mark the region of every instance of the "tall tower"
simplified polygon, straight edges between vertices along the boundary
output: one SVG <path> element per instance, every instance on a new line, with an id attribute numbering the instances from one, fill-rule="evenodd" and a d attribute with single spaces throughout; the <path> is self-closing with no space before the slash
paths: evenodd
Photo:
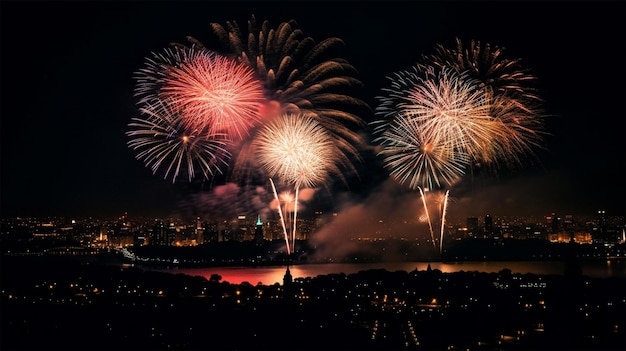
<path id="1" fill-rule="evenodd" d="M 287 300 L 291 300 L 293 297 L 293 287 L 294 289 L 293 282 L 293 278 L 290 272 L 289 267 L 290 266 L 287 266 L 285 274 L 283 278 L 283 297 Z"/>
<path id="2" fill-rule="evenodd" d="M 261 220 L 260 219 L 260 215 L 258 215 L 256 224 L 255 228 L 254 239 L 256 245 L 262 245 L 264 240 L 263 229 L 263 224 Z"/>
<path id="3" fill-rule="evenodd" d="M 606 211 L 604 210 L 598 210 L 597 213 L 597 227 L 596 232 L 597 234 L 595 236 L 594 241 L 603 242 L 605 243 L 609 241 L 607 230 L 607 224 Z"/>
<path id="4" fill-rule="evenodd" d="M 203 244 L 204 242 L 204 227 L 200 217 L 197 217 L 196 221 L 195 230 L 195 237 L 197 244 Z"/>
<path id="5" fill-rule="evenodd" d="M 605 235 L 606 233 L 607 224 L 606 215 L 606 211 L 604 210 L 598 210 L 598 227 L 600 230 L 602 235 Z"/>
<path id="6" fill-rule="evenodd" d="M 286 287 L 290 286 L 293 282 L 293 279 L 289 269 L 289 266 L 287 266 L 285 274 L 283 278 L 283 286 Z"/>

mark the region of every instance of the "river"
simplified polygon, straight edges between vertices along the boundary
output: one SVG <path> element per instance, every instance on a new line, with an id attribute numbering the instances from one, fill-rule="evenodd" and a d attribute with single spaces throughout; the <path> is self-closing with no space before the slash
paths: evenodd
<path id="1" fill-rule="evenodd" d="M 369 269 L 385 269 L 389 271 L 401 271 L 426 270 L 430 263 L 431 269 L 436 269 L 446 273 L 465 271 L 474 271 L 490 273 L 498 272 L 504 269 L 509 269 L 514 273 L 530 273 L 542 275 L 560 275 L 564 273 L 565 265 L 562 261 L 484 261 L 482 262 L 388 262 L 361 264 L 343 263 L 315 264 L 302 264 L 289 266 L 290 272 L 294 279 L 341 273 L 350 274 Z M 253 285 L 261 284 L 265 285 L 282 284 L 287 266 L 264 266 L 262 267 L 218 267 L 196 268 L 150 269 L 158 271 L 204 277 L 208 279 L 215 273 L 222 277 L 221 281 L 233 284 L 249 283 Z M 596 278 L 621 277 L 626 277 L 626 259 L 592 260 L 585 260 L 580 263 L 583 275 Z"/>

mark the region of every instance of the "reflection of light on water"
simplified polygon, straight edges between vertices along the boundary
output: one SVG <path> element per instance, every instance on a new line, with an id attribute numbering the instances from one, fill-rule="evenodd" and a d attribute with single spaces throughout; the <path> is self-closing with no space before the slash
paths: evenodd
<path id="1" fill-rule="evenodd" d="M 268 268 L 262 267 L 264 268 L 230 268 L 226 269 L 222 268 L 205 269 L 214 271 L 214 274 L 219 274 L 222 278 L 222 282 L 228 282 L 232 284 L 240 284 L 244 282 L 247 282 L 253 285 L 256 285 L 260 283 L 266 285 L 272 285 L 276 283 L 282 284 L 284 273 L 285 275 L 285 267 L 272 267 Z M 206 274 L 199 274 L 202 275 L 206 277 Z"/>
<path id="2" fill-rule="evenodd" d="M 602 278 L 617 277 L 626 277 L 626 259 L 619 259 L 611 258 L 613 259 L 599 260 L 594 260 L 587 262 L 583 262 L 581 266 L 583 270 L 583 275 Z"/>
<path id="3" fill-rule="evenodd" d="M 433 270 L 438 270 L 443 273 L 466 272 L 474 272 L 496 273 L 508 268 L 513 273 L 525 274 L 530 273 L 544 275 L 562 275 L 566 269 L 564 263 L 559 261 L 519 261 L 487 262 L 481 261 L 479 262 L 402 262 L 359 264 L 336 263 L 330 264 L 313 264 L 293 265 L 289 267 L 293 279 L 302 278 L 314 278 L 320 275 L 338 274 L 342 273 L 347 275 L 370 269 L 385 269 L 391 272 L 398 271 L 426 271 L 429 264 Z M 214 273 L 222 277 L 221 281 L 233 284 L 240 284 L 244 282 L 254 285 L 260 284 L 264 285 L 283 284 L 283 280 L 286 270 L 286 266 L 273 266 L 269 267 L 217 267 L 164 269 L 160 271 L 176 274 L 180 273 L 195 276 L 201 276 L 209 280 Z M 626 277 L 626 260 L 620 259 L 580 262 L 584 275 L 601 278 L 612 277 Z"/>

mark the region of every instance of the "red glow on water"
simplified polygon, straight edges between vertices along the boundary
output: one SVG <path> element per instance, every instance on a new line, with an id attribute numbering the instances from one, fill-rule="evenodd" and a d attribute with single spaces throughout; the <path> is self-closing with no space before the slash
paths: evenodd
<path id="1" fill-rule="evenodd" d="M 262 267 L 258 268 L 244 267 L 212 267 L 208 268 L 190 268 L 176 269 L 176 273 L 180 273 L 195 276 L 200 276 L 204 277 L 208 280 L 215 274 L 221 276 L 221 282 L 227 282 L 233 284 L 240 284 L 245 282 L 256 285 L 260 283 L 264 285 L 271 285 L 278 283 L 282 285 L 284 276 L 286 271 L 286 267 Z M 297 268 L 290 267 L 290 271 L 292 276 L 296 277 Z"/>
<path id="2" fill-rule="evenodd" d="M 444 273 L 451 273 L 463 271 L 467 272 L 478 271 L 476 272 L 496 273 L 504 269 L 509 269 L 514 273 L 524 274 L 529 273 L 549 275 L 558 275 L 564 273 L 564 262 L 548 261 L 508 261 L 486 262 L 467 262 L 402 262 L 355 264 L 343 263 L 321 264 L 309 264 L 289 266 L 290 273 L 294 280 L 301 278 L 314 278 L 320 275 L 340 274 L 342 273 L 347 275 L 370 269 L 385 269 L 389 271 L 425 271 L 430 264 L 432 270 L 438 270 Z M 172 269 L 162 271 L 176 274 L 180 273 L 195 276 L 201 276 L 209 280 L 214 273 L 221 276 L 221 282 L 227 282 L 233 284 L 239 284 L 246 282 L 256 286 L 259 282 L 263 285 L 283 284 L 283 278 L 286 272 L 286 266 L 273 266 L 269 267 L 219 267 L 197 268 L 184 268 Z M 593 277 L 597 277 L 626 276 L 626 260 L 601 260 L 587 263 L 583 266 L 583 273 Z"/>

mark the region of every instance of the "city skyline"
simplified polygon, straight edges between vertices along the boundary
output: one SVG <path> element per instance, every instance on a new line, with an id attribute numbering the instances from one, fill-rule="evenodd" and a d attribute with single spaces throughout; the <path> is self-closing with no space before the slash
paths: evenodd
<path id="1" fill-rule="evenodd" d="M 270 216 L 269 204 L 259 199 L 237 199 L 238 186 L 219 183 L 219 179 L 204 184 L 176 182 L 153 175 L 127 147 L 126 126 L 137 113 L 132 76 L 152 52 L 159 51 L 171 42 L 184 42 L 187 35 L 210 43 L 210 24 L 235 20 L 242 26 L 253 15 L 274 25 L 294 19 L 306 35 L 318 41 L 334 36 L 344 41 L 345 56 L 356 69 L 365 88 L 359 93 L 372 109 L 388 75 L 407 68 L 431 52 L 437 44 L 452 46 L 456 37 L 504 47 L 506 57 L 517 58 L 538 77 L 540 97 L 545 101 L 547 135 L 544 149 L 538 150 L 536 159 L 525 160 L 523 167 L 490 174 L 467 174 L 450 192 L 449 217 L 525 215 L 569 214 L 590 215 L 603 208 L 610 215 L 625 215 L 624 76 L 624 4 L 616 1 L 584 2 L 508 2 L 504 4 L 485 2 L 398 2 L 384 8 L 380 2 L 351 3 L 299 2 L 292 6 L 279 2 L 200 3 L 196 2 L 3 2 L 2 7 L 2 185 L 1 216 L 98 216 L 124 213 L 158 216 L 208 216 L 212 213 L 257 211 Z M 367 149 L 349 186 L 338 184 L 303 197 L 303 210 L 323 209 L 351 214 L 356 222 L 368 213 L 418 215 L 419 194 L 390 179 L 371 149 Z M 589 16 L 605 17 L 601 26 L 589 24 Z M 374 116 L 361 116 L 371 123 Z M 32 13 L 32 6 L 42 10 Z"/>

